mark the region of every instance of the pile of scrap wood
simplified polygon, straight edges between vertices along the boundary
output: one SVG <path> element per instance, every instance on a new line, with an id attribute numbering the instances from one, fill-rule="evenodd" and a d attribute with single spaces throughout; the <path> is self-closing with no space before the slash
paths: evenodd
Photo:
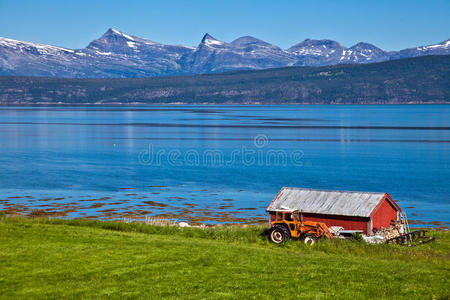
<path id="1" fill-rule="evenodd" d="M 400 221 L 396 220 L 392 220 L 390 226 L 386 228 L 381 227 L 381 228 L 377 233 L 377 235 L 380 235 L 386 239 L 390 239 L 394 238 L 403 234 L 402 225 Z"/>

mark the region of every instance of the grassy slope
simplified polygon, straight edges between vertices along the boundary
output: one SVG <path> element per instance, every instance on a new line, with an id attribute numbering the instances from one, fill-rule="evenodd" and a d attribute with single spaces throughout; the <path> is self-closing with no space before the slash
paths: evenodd
<path id="1" fill-rule="evenodd" d="M 176 299 L 185 298 L 253 298 L 280 299 L 303 298 L 374 299 L 413 298 L 424 299 L 450 295 L 449 286 L 450 265 L 449 261 L 450 245 L 450 234 L 446 232 L 432 232 L 438 239 L 435 243 L 412 248 L 384 245 L 372 246 L 344 241 L 325 241 L 311 248 L 297 242 L 291 242 L 284 246 L 270 245 L 261 235 L 262 228 L 253 227 L 245 229 L 228 228 L 203 230 L 199 229 L 162 228 L 136 224 L 104 223 L 88 221 L 34 220 L 18 218 L 3 218 L 0 222 L 0 298 L 9 299 L 13 297 L 58 298 L 116 298 L 131 297 L 150 298 L 163 297 Z"/>

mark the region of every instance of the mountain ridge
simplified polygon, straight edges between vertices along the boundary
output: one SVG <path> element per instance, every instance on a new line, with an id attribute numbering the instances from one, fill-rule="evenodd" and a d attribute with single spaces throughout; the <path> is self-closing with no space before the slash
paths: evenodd
<path id="1" fill-rule="evenodd" d="M 70 78 L 127 78 L 201 74 L 223 72 L 237 70 L 257 70 L 290 66 L 324 66 L 340 64 L 370 63 L 428 55 L 450 55 L 450 39 L 440 43 L 395 51 L 385 51 L 369 43 L 361 42 L 347 48 L 336 41 L 324 39 L 320 40 L 307 39 L 287 49 L 284 49 L 252 36 L 242 36 L 230 42 L 221 41 L 206 32 L 197 47 L 177 45 L 167 45 L 125 33 L 110 27 L 101 37 L 92 41 L 83 49 L 74 49 L 22 41 L 0 37 L 0 75 L 29 76 L 44 76 Z"/>

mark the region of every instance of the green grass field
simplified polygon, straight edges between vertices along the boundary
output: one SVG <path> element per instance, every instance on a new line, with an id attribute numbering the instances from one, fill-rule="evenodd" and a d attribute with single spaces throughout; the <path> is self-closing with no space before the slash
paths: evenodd
<path id="1" fill-rule="evenodd" d="M 362 243 L 337 240 L 322 241 L 312 247 L 293 241 L 281 246 L 270 245 L 263 235 L 264 228 L 255 226 L 246 228 L 226 227 L 212 229 L 159 227 L 133 223 L 101 222 L 76 220 L 36 219 L 0 217 L 0 298 L 6 299 L 27 298 L 112 298 L 227 299 L 294 299 L 448 299 L 450 292 L 450 233 L 443 231 L 429 232 L 438 239 L 432 243 L 412 248 L 389 245 L 366 245 Z"/>

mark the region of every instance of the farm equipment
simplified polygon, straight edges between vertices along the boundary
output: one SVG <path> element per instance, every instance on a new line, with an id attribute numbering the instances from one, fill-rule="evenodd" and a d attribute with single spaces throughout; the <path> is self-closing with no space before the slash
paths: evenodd
<path id="1" fill-rule="evenodd" d="M 270 213 L 270 227 L 268 237 L 270 242 L 277 244 L 285 243 L 289 239 L 299 239 L 304 241 L 304 243 L 312 245 L 320 238 L 324 237 L 327 238 L 333 238 L 333 236 L 326 224 L 324 223 L 312 221 L 303 221 L 303 215 L 297 211 L 279 211 Z"/>
<path id="2" fill-rule="evenodd" d="M 386 238 L 386 243 L 391 244 L 397 244 L 410 247 L 419 245 L 433 241 L 434 237 L 426 235 L 427 231 L 425 230 L 417 230 L 411 231 L 409 225 L 406 215 L 403 211 L 402 213 L 399 213 L 399 221 L 391 221 L 391 226 L 388 228 L 384 228 L 382 234 Z"/>
<path id="3" fill-rule="evenodd" d="M 410 231 L 408 222 L 404 213 L 399 214 L 399 220 L 391 221 L 390 227 L 382 228 L 373 235 L 363 235 L 362 230 L 344 230 L 344 228 L 337 226 L 328 227 L 325 223 L 313 221 L 304 221 L 302 213 L 297 210 L 293 211 L 270 211 L 270 228 L 268 234 L 269 241 L 276 244 L 280 244 L 285 242 L 290 239 L 303 240 L 304 243 L 312 245 L 320 238 L 328 238 L 355 239 L 355 235 L 361 235 L 364 241 L 370 244 L 386 243 L 391 244 L 398 244 L 411 247 L 430 242 L 434 240 L 434 237 L 426 236 L 426 230 L 420 230 Z"/>
<path id="4" fill-rule="evenodd" d="M 397 244 L 406 246 L 411 247 L 411 246 L 415 246 L 433 241 L 435 237 L 427 236 L 426 235 L 426 230 L 415 230 L 393 238 L 386 240 L 386 243 L 391 244 Z"/>

